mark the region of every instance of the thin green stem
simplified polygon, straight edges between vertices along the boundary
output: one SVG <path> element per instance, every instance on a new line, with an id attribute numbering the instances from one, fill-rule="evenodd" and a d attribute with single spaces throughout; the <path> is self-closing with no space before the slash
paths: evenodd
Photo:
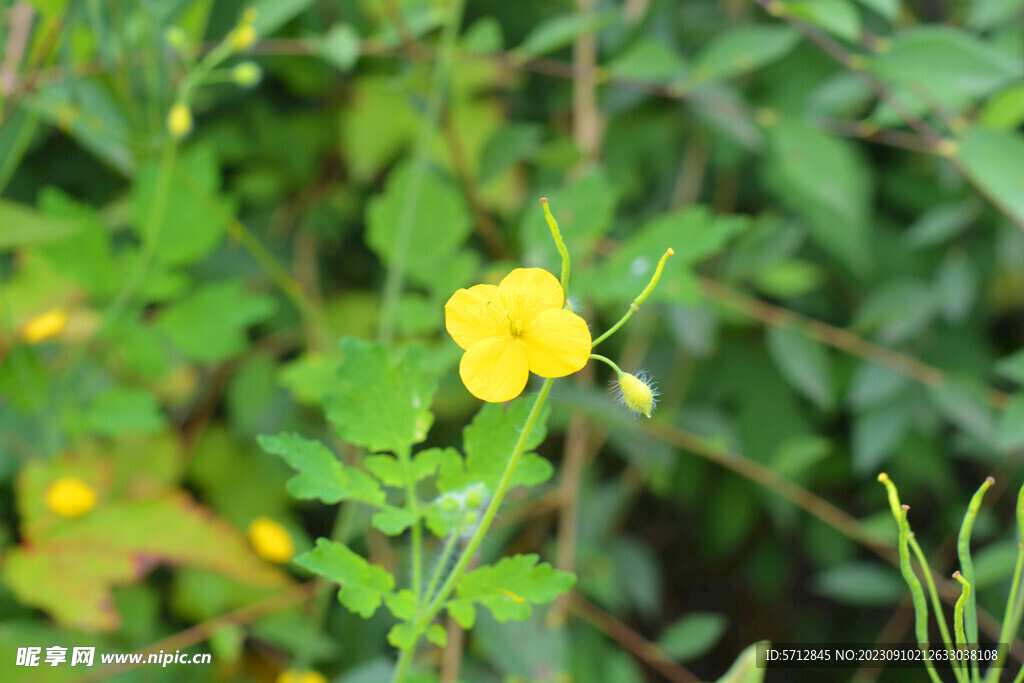
<path id="1" fill-rule="evenodd" d="M 964 650 L 967 643 L 965 634 L 964 611 L 964 607 L 971 594 L 971 584 L 965 580 L 960 571 L 957 571 L 951 576 L 961 584 L 961 593 L 954 605 L 954 630 L 956 642 L 956 646 L 958 650 Z"/>
<path id="2" fill-rule="evenodd" d="M 596 347 L 600 343 L 612 335 L 625 324 L 628 320 L 643 304 L 653 291 L 661 277 L 667 258 L 674 254 L 674 250 L 670 247 L 663 255 L 660 260 L 650 281 L 640 295 L 636 297 L 623 317 L 612 327 L 592 342 L 592 347 Z"/>
<path id="3" fill-rule="evenodd" d="M 972 497 L 959 532 L 957 543 L 957 551 L 963 578 L 969 585 L 974 583 L 973 563 L 970 552 L 970 539 L 974 523 L 978 515 L 984 494 L 996 481 L 988 476 Z M 978 632 L 976 598 L 975 594 L 967 593 L 964 618 L 964 626 L 969 643 L 978 643 Z M 973 659 L 970 665 L 973 679 L 979 679 L 979 663 Z"/>
<path id="4" fill-rule="evenodd" d="M 619 368 L 619 366 L 609 359 L 607 357 L 596 354 L 591 354 L 590 357 L 592 359 L 598 360 L 608 365 L 620 376 L 625 373 Z"/>
<path id="5" fill-rule="evenodd" d="M 438 592 L 428 604 L 425 611 L 420 611 L 413 623 L 417 631 L 422 631 L 434 619 L 456 587 L 476 553 L 497 513 L 510 486 L 513 476 L 546 401 L 554 380 L 546 378 L 536 398 L 493 496 L 480 522 L 466 546 L 454 568 L 448 575 Z M 412 646 L 402 651 L 397 662 L 391 683 L 399 683 L 403 682 L 416 646 L 414 642 Z"/>
<path id="6" fill-rule="evenodd" d="M 415 483 L 412 474 L 411 455 L 408 448 L 397 451 L 398 460 L 403 472 L 406 495 L 406 507 L 414 519 L 411 529 L 412 590 L 416 597 L 417 612 L 425 599 L 422 593 L 422 527 L 419 516 L 418 501 Z"/>
<path id="7" fill-rule="evenodd" d="M 1013 683 L 1020 683 L 1024 682 L 1024 667 L 1023 665 L 1014 679 Z"/>
<path id="8" fill-rule="evenodd" d="M 948 649 L 952 649 L 953 644 L 944 615 L 942 606 L 928 562 L 912 531 L 908 538 L 910 547 L 918 560 L 925 578 L 929 594 L 936 616 L 936 620 L 944 643 Z M 964 663 L 957 660 L 950 660 L 951 667 L 959 683 L 967 683 L 967 678 L 963 667 Z"/>
<path id="9" fill-rule="evenodd" d="M 560 283 L 564 293 L 568 295 L 568 285 L 570 276 L 571 266 L 570 256 L 556 220 L 550 210 L 548 198 L 540 198 L 540 202 L 543 208 L 545 219 L 548 225 L 555 243 L 562 262 Z"/>
<path id="10" fill-rule="evenodd" d="M 428 603 L 432 598 L 446 566 L 450 560 L 456 546 L 459 537 L 461 533 L 461 526 L 452 529 L 439 557 L 434 571 L 428 583 L 424 593 L 424 601 Z"/>
<path id="11" fill-rule="evenodd" d="M 451 0 L 451 8 L 443 28 L 440 42 L 439 59 L 435 62 L 425 115 L 420 127 L 411 163 L 411 171 L 405 186 L 392 255 L 385 278 L 378 337 L 387 344 L 393 340 L 399 300 L 402 292 L 409 253 L 409 243 L 411 239 L 431 147 L 438 125 L 445 89 L 445 83 L 452 60 L 456 40 L 462 17 L 465 0 Z"/>

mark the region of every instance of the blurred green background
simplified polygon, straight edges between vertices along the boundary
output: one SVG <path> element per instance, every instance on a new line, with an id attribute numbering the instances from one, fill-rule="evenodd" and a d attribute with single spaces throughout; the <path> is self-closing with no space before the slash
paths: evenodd
<path id="1" fill-rule="evenodd" d="M 555 386 L 548 439 L 539 451 L 557 467 L 549 485 L 509 501 L 483 553 L 534 552 L 579 576 L 575 596 L 521 624 L 484 619 L 446 651 L 423 649 L 444 680 L 615 683 L 715 680 L 754 642 L 912 642 L 913 613 L 893 558 L 896 531 L 876 475 L 884 469 L 899 485 L 919 541 L 942 576 L 956 569 L 955 532 L 969 496 L 988 474 L 998 481 L 975 526 L 976 583 L 984 641 L 996 639 L 1017 552 L 1013 512 L 1024 444 L 1024 61 L 1023 0 L 556 0 L 5 0 L 0 29 L 0 680 L 107 680 L 111 669 L 15 666 L 18 647 L 95 645 L 99 651 L 183 650 L 213 654 L 211 666 L 140 667 L 118 681 L 274 681 L 283 670 L 310 668 L 343 683 L 377 683 L 390 677 L 387 612 L 362 623 L 296 569 L 272 561 L 248 531 L 257 517 L 273 519 L 300 552 L 331 531 L 336 510 L 294 502 L 285 492 L 288 467 L 256 446 L 255 435 L 286 430 L 330 440 L 321 408 L 345 335 L 424 347 L 442 381 L 428 445 L 453 445 L 478 404 L 457 379 L 460 351 L 443 330 L 443 304 L 457 288 L 497 280 L 517 265 L 559 268 L 537 198 L 548 197 L 574 257 L 573 300 L 597 333 L 620 318 L 667 246 L 677 251 L 655 296 L 603 350 L 628 371 L 647 369 L 662 392 L 653 420 L 632 419 L 609 396 L 607 367 L 591 367 Z M 403 550 L 354 513 L 353 545 L 373 561 L 394 568 Z M 60 477 L 76 477 L 97 496 L 87 513 L 70 517 L 46 502 Z M 203 58 L 238 37 L 246 8 L 254 8 L 255 44 L 243 41 L 199 84 Z M 916 670 L 819 671 L 799 680 L 915 680 Z M 167 125 L 174 103 L 187 105 L 192 126 Z M 797 680 L 792 673 L 768 671 L 767 681 Z"/>

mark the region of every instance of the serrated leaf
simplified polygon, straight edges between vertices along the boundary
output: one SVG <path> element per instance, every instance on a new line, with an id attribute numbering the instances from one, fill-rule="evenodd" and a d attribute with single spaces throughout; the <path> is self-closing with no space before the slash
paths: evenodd
<path id="1" fill-rule="evenodd" d="M 381 604 L 384 596 L 394 590 L 394 577 L 382 567 L 372 564 L 342 544 L 320 537 L 315 548 L 295 558 L 294 563 L 342 585 L 338 595 L 339 601 L 347 608 L 365 618 L 370 618 Z"/>
<path id="2" fill-rule="evenodd" d="M 534 27 L 523 42 L 513 51 L 517 56 L 525 61 L 568 46 L 580 36 L 598 32 L 617 23 L 619 13 L 612 11 L 579 14 L 569 14 L 559 15 L 543 21 Z"/>
<path id="3" fill-rule="evenodd" d="M 491 403 L 484 405 L 464 431 L 465 460 L 453 449 L 445 449 L 441 457 L 437 486 L 441 492 L 455 491 L 477 483 L 484 483 L 489 493 L 494 493 L 513 451 L 536 397 L 532 395 L 514 400 L 506 409 L 500 404 Z M 553 472 L 551 464 L 545 459 L 529 450 L 543 442 L 546 432 L 546 421 L 549 410 L 549 403 L 543 409 L 525 445 L 525 451 L 511 480 L 511 486 L 534 486 L 549 479 Z"/>
<path id="4" fill-rule="evenodd" d="M 385 601 L 386 605 L 396 618 L 405 621 L 411 621 L 415 615 L 415 595 L 410 589 L 404 589 L 393 593 L 390 593 L 385 596 Z"/>
<path id="5" fill-rule="evenodd" d="M 1024 392 L 1018 392 L 1010 400 L 999 417 L 997 429 L 997 446 L 1002 450 L 1007 451 L 1019 449 L 1024 447 Z"/>
<path id="6" fill-rule="evenodd" d="M 394 456 L 382 454 L 365 457 L 363 464 L 364 468 L 379 479 L 384 485 L 394 487 L 405 487 L 405 479 L 400 462 Z M 442 449 L 437 447 L 418 452 L 412 459 L 410 474 L 413 482 L 418 482 L 434 474 L 443 459 L 452 457 L 453 453 L 457 457 L 455 449 L 448 448 Z"/>
<path id="7" fill-rule="evenodd" d="M 767 344 L 768 350 L 780 372 L 792 386 L 824 410 L 832 406 L 834 395 L 831 364 L 828 354 L 821 344 L 799 332 L 788 328 L 774 327 L 769 329 L 767 336 Z"/>
<path id="8" fill-rule="evenodd" d="M 326 399 L 327 415 L 340 438 L 373 451 L 403 451 L 424 440 L 433 420 L 430 407 L 437 384 L 423 369 L 421 351 L 417 348 L 410 349 L 399 358 L 394 358 L 388 348 L 381 344 L 347 338 L 342 343 L 343 361 L 338 370 L 338 390 Z"/>
<path id="9" fill-rule="evenodd" d="M 275 436 L 262 435 L 257 438 L 260 446 L 269 453 L 281 456 L 298 473 L 287 482 L 288 492 L 294 497 L 302 499 L 319 499 L 329 505 L 347 499 L 359 501 L 370 505 L 379 506 L 384 503 L 385 496 L 378 483 L 364 472 L 344 465 L 322 442 L 307 439 L 296 434 L 284 433 Z"/>
<path id="10" fill-rule="evenodd" d="M 393 647 L 405 650 L 414 646 L 421 632 L 411 623 L 406 622 L 397 624 L 390 629 L 387 635 L 387 640 Z"/>
<path id="11" fill-rule="evenodd" d="M 389 536 L 397 536 L 410 526 L 416 522 L 416 517 L 409 509 L 392 506 L 387 506 L 373 515 L 371 519 L 373 526 Z"/>
<path id="12" fill-rule="evenodd" d="M 572 588 L 576 579 L 571 573 L 556 570 L 547 563 L 538 563 L 539 556 L 531 554 L 503 558 L 495 565 L 481 567 L 463 576 L 456 591 L 457 599 L 448 602 L 447 609 L 460 624 L 473 623 L 475 616 L 472 605 L 477 602 L 487 608 L 498 621 L 504 623 L 510 619 L 522 621 L 529 618 L 532 613 L 531 604 L 546 604 Z"/>
<path id="13" fill-rule="evenodd" d="M 274 309 L 274 300 L 267 296 L 247 293 L 241 281 L 231 280 L 205 285 L 162 310 L 157 317 L 156 328 L 165 334 L 183 356 L 193 361 L 203 363 L 214 363 L 222 361 L 243 350 L 247 345 L 246 331 L 248 327 L 268 318 Z"/>
<path id="14" fill-rule="evenodd" d="M 658 641 L 659 648 L 671 657 L 681 662 L 689 661 L 703 655 L 718 643 L 728 626 L 728 619 L 724 614 L 698 611 L 687 614 L 666 628 Z"/>
<path id="15" fill-rule="evenodd" d="M 729 78 L 761 67 L 783 57 L 798 44 L 800 37 L 795 30 L 785 25 L 746 25 L 728 29 L 718 34 L 704 46 L 697 58 L 694 68 L 689 77 L 689 82 L 695 85 L 708 83 Z"/>

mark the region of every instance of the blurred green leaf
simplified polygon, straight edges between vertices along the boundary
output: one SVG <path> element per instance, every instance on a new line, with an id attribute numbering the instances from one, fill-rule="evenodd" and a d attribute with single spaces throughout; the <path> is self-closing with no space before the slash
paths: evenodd
<path id="1" fill-rule="evenodd" d="M 8 250 L 39 242 L 54 241 L 68 238 L 81 230 L 81 226 L 77 221 L 64 217 L 50 215 L 5 199 L 0 199 L 0 250 Z"/>
<path id="2" fill-rule="evenodd" d="M 716 683 L 762 683 L 764 679 L 766 668 L 757 666 L 756 648 L 758 644 L 754 644 L 747 647 L 738 657 L 726 673 Z"/>
<path id="3" fill-rule="evenodd" d="M 347 338 L 342 341 L 343 360 L 337 371 L 338 388 L 326 401 L 327 415 L 339 437 L 374 451 L 403 451 L 424 440 L 433 420 L 430 408 L 437 385 L 436 380 L 425 373 L 420 348 L 411 348 L 397 359 L 385 345 Z"/>
<path id="4" fill-rule="evenodd" d="M 274 300 L 266 296 L 247 293 L 240 280 L 229 280 L 204 285 L 186 297 L 175 302 L 163 309 L 157 316 L 156 328 L 166 335 L 181 354 L 190 360 L 201 363 L 214 363 L 222 361 L 246 349 L 246 328 L 264 320 L 274 311 Z"/>
<path id="5" fill-rule="evenodd" d="M 1019 19 L 1024 9 L 1024 0 L 976 0 L 968 6 L 967 26 L 973 29 L 981 31 L 998 28 Z"/>
<path id="6" fill-rule="evenodd" d="M 82 419 L 86 430 L 105 436 L 114 437 L 127 433 L 136 433 L 151 434 L 162 430 L 165 425 L 165 420 L 158 401 L 153 395 L 141 389 L 121 386 L 113 386 L 97 394 L 85 409 Z"/>
<path id="7" fill-rule="evenodd" d="M 342 71 L 349 71 L 354 67 L 360 54 L 360 38 L 354 28 L 347 24 L 339 23 L 332 26 L 316 44 L 318 54 L 328 63 Z"/>
<path id="8" fill-rule="evenodd" d="M 987 198 L 999 207 L 1018 223 L 1024 223 L 1024 138 L 1014 132 L 994 131 L 975 126 L 970 128 L 960 141 L 959 159 L 967 170 L 972 181 Z"/>
<path id="9" fill-rule="evenodd" d="M 883 404 L 858 413 L 854 419 L 852 438 L 852 454 L 854 471 L 861 476 L 877 473 L 879 467 L 891 456 L 903 437 L 908 426 L 908 412 L 899 404 Z"/>
<path id="10" fill-rule="evenodd" d="M 900 0 L 858 0 L 859 4 L 875 12 L 890 21 L 897 19 L 900 13 L 901 4 Z"/>
<path id="11" fill-rule="evenodd" d="M 828 354 L 820 343 L 795 330 L 781 327 L 771 327 L 767 333 L 767 347 L 780 372 L 791 385 L 824 410 L 830 409 L 834 401 L 834 393 L 831 364 Z"/>
<path id="12" fill-rule="evenodd" d="M 997 131 L 1011 131 L 1018 128 L 1024 120 L 1024 83 L 1015 83 L 1008 86 L 988 99 L 982 108 L 978 116 L 978 124 L 986 129 Z"/>
<path id="13" fill-rule="evenodd" d="M 607 65 L 606 70 L 615 77 L 623 80 L 666 82 L 682 78 L 686 69 L 686 64 L 674 49 L 661 40 L 643 37 Z"/>
<path id="14" fill-rule="evenodd" d="M 1000 359 L 995 365 L 995 371 L 998 375 L 1011 380 L 1021 385 L 1024 385 L 1024 348 L 1015 353 Z"/>
<path id="15" fill-rule="evenodd" d="M 539 557 L 534 554 L 503 558 L 492 566 L 479 567 L 463 576 L 456 590 L 457 598 L 446 603 L 446 608 L 453 618 L 464 628 L 471 628 L 475 622 L 475 602 L 486 607 L 498 621 L 503 623 L 511 619 L 519 621 L 527 619 L 532 615 L 532 604 L 545 604 L 571 589 L 575 582 L 575 576 L 567 572 L 556 570 L 546 563 L 538 563 Z"/>
<path id="16" fill-rule="evenodd" d="M 895 605 L 906 594 L 906 587 L 900 578 L 896 568 L 871 562 L 859 561 L 852 561 L 823 571 L 816 575 L 813 581 L 814 590 L 821 595 L 841 603 L 865 607 L 877 607 Z"/>
<path id="17" fill-rule="evenodd" d="M 855 7 L 844 0 L 790 0 L 785 3 L 785 8 L 787 13 L 845 40 L 855 42 L 860 38 L 860 17 Z"/>
<path id="18" fill-rule="evenodd" d="M 998 418 L 997 429 L 997 444 L 1000 449 L 1005 451 L 1016 450 L 1024 447 L 1024 392 L 1018 392 L 1011 399 Z"/>
<path id="19" fill-rule="evenodd" d="M 800 39 L 799 33 L 785 25 L 752 25 L 731 27 L 714 36 L 700 51 L 688 80 L 695 85 L 724 80 L 745 72 L 752 71 L 781 58 L 796 46 Z"/>
<path id="20" fill-rule="evenodd" d="M 930 395 L 939 412 L 949 421 L 986 443 L 991 443 L 995 432 L 992 410 L 987 403 L 987 388 L 976 381 L 966 378 L 950 378 L 936 388 L 930 389 Z"/>
<path id="21" fill-rule="evenodd" d="M 682 662 L 693 660 L 703 655 L 713 648 L 721 639 L 728 625 L 728 617 L 719 613 L 695 611 L 687 614 L 666 627 L 658 641 L 659 648 L 672 658 Z"/>
<path id="22" fill-rule="evenodd" d="M 847 398 L 848 404 L 857 409 L 864 409 L 900 395 L 910 384 L 909 378 L 885 367 L 869 361 L 862 361 L 855 372 L 851 384 Z"/>
<path id="23" fill-rule="evenodd" d="M 395 578 L 382 567 L 372 564 L 340 543 L 320 537 L 315 549 L 301 555 L 294 560 L 296 564 L 341 585 L 338 595 L 339 601 L 347 608 L 365 618 L 370 618 L 381 604 L 384 596 L 394 590 Z"/>
<path id="24" fill-rule="evenodd" d="M 571 45 L 580 36 L 596 33 L 618 22 L 618 11 L 604 11 L 583 14 L 564 14 L 549 18 L 534 27 L 523 42 L 513 52 L 519 58 L 526 61 Z"/>
<path id="25" fill-rule="evenodd" d="M 905 238 L 909 244 L 916 248 L 932 246 L 945 243 L 968 228 L 973 220 L 977 217 L 978 211 L 976 207 L 968 202 L 957 202 L 934 206 L 923 213 L 906 229 Z"/>

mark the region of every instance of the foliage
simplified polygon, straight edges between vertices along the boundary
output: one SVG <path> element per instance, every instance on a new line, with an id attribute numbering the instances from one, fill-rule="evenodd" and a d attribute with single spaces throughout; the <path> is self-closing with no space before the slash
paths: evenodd
<path id="1" fill-rule="evenodd" d="M 0 680 L 23 680 L 17 647 L 94 645 L 104 652 L 159 650 L 176 633 L 183 651 L 212 653 L 216 666 L 149 668 L 156 680 L 244 680 L 312 669 L 343 683 L 389 680 L 396 646 L 411 654 L 407 681 L 581 681 L 760 680 L 753 643 L 916 641 L 904 588 L 914 539 L 928 555 L 944 615 L 992 643 L 1021 573 L 1011 526 L 1024 442 L 1024 164 L 1021 0 L 932 3 L 868 0 L 502 2 L 498 0 L 243 0 L 113 3 L 20 0 L 0 12 L 0 608 Z M 567 299 L 597 339 L 639 301 L 643 308 L 597 350 L 621 365 L 621 376 L 650 377 L 660 395 L 650 418 L 629 416 L 607 389 L 619 375 L 598 364 L 508 403 L 480 405 L 459 380 L 460 349 L 445 332 L 444 304 L 458 290 L 531 266 L 561 272 L 540 197 L 546 197 L 573 260 Z M 245 532 L 257 518 L 290 535 L 298 558 L 280 565 L 261 555 Z M 886 491 L 872 481 L 884 468 L 913 507 L 914 534 L 883 512 Z M 971 510 L 966 547 L 947 554 L 977 481 L 997 482 Z M 932 641 L 941 643 L 929 584 L 911 584 L 917 613 L 926 602 Z M 650 297 L 636 298 L 667 248 L 675 250 Z M 454 571 L 479 526 L 492 523 L 468 565 Z M 76 668 L 41 666 L 40 680 L 72 678 Z M 430 600 L 453 574 L 450 592 L 426 620 Z M 487 516 L 507 470 L 509 496 Z M 830 670 L 820 680 L 848 680 L 849 671 Z M 902 670 L 880 670 L 878 680 L 901 680 Z"/>

